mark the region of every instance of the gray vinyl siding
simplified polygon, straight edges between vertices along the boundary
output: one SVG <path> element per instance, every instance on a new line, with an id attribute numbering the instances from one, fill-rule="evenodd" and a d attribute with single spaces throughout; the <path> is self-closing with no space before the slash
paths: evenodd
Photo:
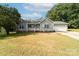
<path id="1" fill-rule="evenodd" d="M 43 21 L 40 25 L 40 31 L 53 31 L 53 26 L 55 25 L 51 22 L 47 20 Z M 49 25 L 49 28 L 45 28 L 45 25 Z"/>

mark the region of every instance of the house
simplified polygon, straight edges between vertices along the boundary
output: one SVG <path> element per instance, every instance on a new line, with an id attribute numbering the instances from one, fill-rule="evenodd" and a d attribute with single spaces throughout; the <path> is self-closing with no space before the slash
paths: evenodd
<path id="1" fill-rule="evenodd" d="M 18 26 L 18 31 L 67 31 L 68 25 L 67 23 L 60 21 L 53 21 L 47 18 L 43 18 L 39 20 L 23 20 Z"/>

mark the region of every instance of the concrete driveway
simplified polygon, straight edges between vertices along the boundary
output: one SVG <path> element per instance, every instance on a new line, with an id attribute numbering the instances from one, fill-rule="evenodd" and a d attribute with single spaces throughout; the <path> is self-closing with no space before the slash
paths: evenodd
<path id="1" fill-rule="evenodd" d="M 79 32 L 59 32 L 60 34 L 68 36 L 75 39 L 79 40 Z"/>

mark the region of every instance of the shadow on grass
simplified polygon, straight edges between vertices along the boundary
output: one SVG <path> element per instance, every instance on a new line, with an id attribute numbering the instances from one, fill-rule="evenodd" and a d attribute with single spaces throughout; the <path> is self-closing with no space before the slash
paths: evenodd
<path id="1" fill-rule="evenodd" d="M 11 33 L 8 35 L 4 34 L 6 35 L 0 35 L 0 40 L 3 40 L 10 37 L 15 38 L 21 36 L 33 35 L 37 34 L 34 32 L 19 32 L 17 33 Z"/>
<path id="2" fill-rule="evenodd" d="M 22 36 L 35 35 L 38 33 L 55 33 L 53 32 L 19 32 L 17 33 L 11 33 L 8 35 L 2 35 L 0 36 L 0 40 L 3 40 L 10 37 L 13 38 L 19 37 Z"/>

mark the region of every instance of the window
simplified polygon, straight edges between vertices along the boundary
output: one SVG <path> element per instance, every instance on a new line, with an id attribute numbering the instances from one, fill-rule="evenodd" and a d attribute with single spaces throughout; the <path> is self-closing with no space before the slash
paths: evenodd
<path id="1" fill-rule="evenodd" d="M 49 28 L 49 25 L 47 24 L 46 23 L 45 28 Z"/>
<path id="2" fill-rule="evenodd" d="M 21 30 L 21 25 L 19 27 Z"/>
<path id="3" fill-rule="evenodd" d="M 21 23 L 20 28 L 20 29 L 24 29 L 24 27 Z"/>
<path id="4" fill-rule="evenodd" d="M 21 28 L 24 29 L 24 26 L 22 24 Z"/>

